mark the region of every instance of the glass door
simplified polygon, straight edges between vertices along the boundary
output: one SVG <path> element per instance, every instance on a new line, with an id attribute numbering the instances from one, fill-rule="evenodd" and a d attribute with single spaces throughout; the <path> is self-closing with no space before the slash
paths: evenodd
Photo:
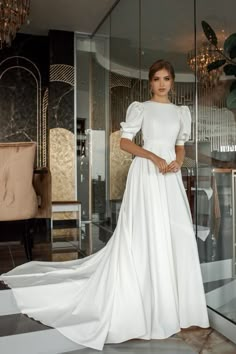
<path id="1" fill-rule="evenodd" d="M 200 0 L 196 1 L 196 24 L 197 28 L 196 37 L 196 51 L 188 54 L 189 66 L 196 66 L 196 72 L 198 92 L 198 99 L 196 108 L 197 124 L 197 162 L 198 172 L 196 178 L 198 187 L 194 190 L 195 198 L 195 215 L 197 222 L 197 238 L 208 307 L 216 313 L 235 324 L 236 320 L 236 309 L 235 250 L 235 177 L 236 155 L 235 82 L 236 67 L 235 56 L 232 51 L 236 49 L 236 42 L 231 40 L 235 38 L 235 34 L 228 39 L 231 34 L 235 32 L 235 23 L 231 10 L 235 5 L 232 0 L 226 0 L 223 7 L 228 10 L 222 13 L 222 4 L 211 0 L 207 1 Z M 212 62 L 216 62 L 214 70 L 206 66 Z"/>

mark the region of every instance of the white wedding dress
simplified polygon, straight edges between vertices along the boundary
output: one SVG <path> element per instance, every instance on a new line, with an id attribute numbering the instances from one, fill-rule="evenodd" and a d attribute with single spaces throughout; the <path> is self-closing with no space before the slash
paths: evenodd
<path id="1" fill-rule="evenodd" d="M 196 242 L 188 203 L 180 172 L 163 175 L 151 161 L 144 158 L 135 157 L 131 165 L 117 225 L 113 235 L 106 246 L 100 251 L 88 257 L 74 261 L 58 262 L 41 262 L 35 261 L 24 264 L 1 276 L 1 280 L 11 287 L 21 312 L 47 325 L 55 328 L 72 341 L 84 346 L 102 350 L 104 343 L 119 343 L 133 338 L 148 339 L 164 339 L 189 326 L 209 327 L 207 311 Z M 132 139 L 141 128 L 145 147 L 170 162 L 175 159 L 175 145 L 183 145 L 190 135 L 191 119 L 189 109 L 185 107 L 148 101 L 143 103 L 135 102 L 130 105 L 127 111 L 126 122 L 121 123 L 123 137 Z"/>

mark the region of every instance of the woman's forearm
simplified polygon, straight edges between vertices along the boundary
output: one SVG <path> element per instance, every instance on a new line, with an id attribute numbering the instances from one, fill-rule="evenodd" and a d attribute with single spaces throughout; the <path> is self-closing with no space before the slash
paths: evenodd
<path id="1" fill-rule="evenodd" d="M 125 151 L 130 153 L 136 156 L 148 159 L 152 161 L 159 169 L 160 172 L 164 174 L 168 172 L 168 165 L 165 159 L 162 158 L 158 156 L 152 152 L 145 149 L 137 145 L 130 140 L 126 138 L 121 138 L 120 143 L 120 148 Z"/>
<path id="2" fill-rule="evenodd" d="M 184 145 L 176 145 L 175 148 L 176 156 L 176 160 L 180 166 L 181 167 L 184 161 L 185 155 L 185 150 Z"/>
<path id="3" fill-rule="evenodd" d="M 125 138 L 121 138 L 120 143 L 120 148 L 125 151 L 134 155 L 152 160 L 154 154 L 151 152 L 137 145 L 129 139 Z"/>

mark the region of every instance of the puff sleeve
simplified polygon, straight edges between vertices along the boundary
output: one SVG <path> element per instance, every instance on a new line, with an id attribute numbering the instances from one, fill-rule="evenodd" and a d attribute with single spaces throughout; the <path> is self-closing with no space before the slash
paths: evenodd
<path id="1" fill-rule="evenodd" d="M 126 138 L 132 140 L 137 133 L 141 128 L 143 119 L 143 104 L 139 102 L 135 101 L 136 102 L 131 103 L 127 110 L 126 116 L 126 120 L 125 122 L 121 122 L 121 138 Z"/>
<path id="2" fill-rule="evenodd" d="M 176 145 L 184 145 L 185 142 L 189 140 L 191 132 L 191 114 L 189 108 L 186 106 L 181 106 L 180 108 L 179 106 L 180 124 L 180 128 L 178 136 L 177 135 Z"/>

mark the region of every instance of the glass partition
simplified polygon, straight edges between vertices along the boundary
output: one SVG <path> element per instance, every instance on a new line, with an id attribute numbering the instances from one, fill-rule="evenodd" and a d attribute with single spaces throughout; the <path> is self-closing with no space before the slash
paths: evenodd
<path id="1" fill-rule="evenodd" d="M 94 48 L 92 58 L 92 68 L 91 82 L 93 99 L 91 103 L 91 109 L 92 147 L 92 216 L 92 221 L 103 221 L 106 217 L 106 210 L 107 188 L 106 184 L 108 183 L 107 170 L 107 162 L 108 140 L 107 133 L 109 130 L 109 77 L 110 63 L 109 54 L 110 32 L 110 20 L 107 20 L 100 28 L 92 40 L 92 45 Z"/>
<path id="2" fill-rule="evenodd" d="M 198 232 L 198 242 L 200 259 L 203 263 L 202 268 L 208 306 L 221 315 L 235 323 L 236 319 L 235 307 L 236 303 L 235 294 L 236 287 L 235 274 L 235 241 L 233 240 L 235 211 L 234 173 L 236 161 L 236 122 L 235 111 L 232 99 L 235 95 L 230 94 L 230 88 L 236 77 L 225 74 L 222 66 L 208 73 L 206 68 L 207 64 L 219 60 L 225 59 L 225 54 L 230 60 L 230 45 L 226 40 L 235 30 L 235 21 L 231 10 L 236 5 L 230 0 L 226 0 L 223 7 L 228 10 L 223 14 L 221 4 L 212 0 L 206 1 L 198 0 L 196 10 L 197 40 L 196 52 L 191 61 L 195 60 L 197 66 L 198 90 L 198 133 L 198 179 L 196 215 L 201 228 Z M 215 34 L 208 28 L 209 24 Z M 236 62 L 234 66 L 236 73 Z"/>
<path id="3" fill-rule="evenodd" d="M 119 144 L 120 138 L 120 123 L 125 120 L 126 111 L 129 104 L 135 100 L 140 100 L 140 14 L 139 1 L 134 0 L 128 1 L 120 1 L 111 14 L 111 28 L 110 51 L 110 118 L 109 141 L 109 197 L 111 212 L 111 225 L 113 230 L 116 225 L 127 176 L 128 171 L 132 158 L 130 154 L 120 150 Z"/>
<path id="4" fill-rule="evenodd" d="M 235 141 L 236 137 L 235 116 L 235 95 L 230 93 L 236 88 L 231 86 L 236 77 L 224 74 L 222 68 L 209 74 L 206 68 L 207 62 L 219 59 L 219 52 L 212 46 L 204 33 L 201 22 L 206 20 L 212 27 L 217 35 L 220 51 L 226 38 L 234 31 L 233 10 L 223 16 L 221 6 L 212 0 L 206 3 L 202 0 L 177 2 L 160 0 L 121 0 L 116 6 L 91 40 L 89 61 L 90 65 L 90 102 L 85 149 L 87 148 L 90 163 L 88 178 L 89 187 L 87 193 L 89 208 L 87 230 L 87 235 L 92 235 L 93 243 L 90 253 L 104 246 L 115 228 L 125 185 L 128 169 L 133 157 L 119 150 L 120 122 L 124 120 L 127 107 L 133 100 L 142 101 L 149 100 L 148 68 L 156 60 L 161 58 L 169 60 L 174 66 L 176 73 L 175 87 L 170 98 L 172 102 L 178 105 L 188 105 L 192 115 L 192 132 L 190 140 L 185 146 L 186 156 L 182 169 L 182 175 L 191 210 L 195 230 L 208 306 L 213 311 L 233 323 L 235 319 L 235 258 Z M 233 0 L 226 0 L 227 9 L 233 8 Z M 141 144 L 141 138 L 137 137 L 136 142 Z"/>
<path id="5" fill-rule="evenodd" d="M 192 132 L 190 140 L 186 145 L 186 157 L 182 169 L 183 180 L 190 205 L 193 219 L 195 225 L 197 224 L 194 209 L 194 200 L 191 189 L 193 186 L 193 180 L 192 176 L 195 175 L 196 167 L 196 135 L 195 98 L 195 91 L 196 89 L 194 72 L 188 64 L 187 55 L 190 50 L 194 49 L 195 44 L 194 35 L 194 5 L 193 1 L 177 2 L 171 1 L 171 3 L 164 0 L 155 1 L 151 0 L 141 0 L 141 56 L 142 86 L 141 93 L 142 101 L 149 100 L 150 98 L 148 76 L 148 70 L 152 63 L 159 59 L 164 59 L 170 61 L 174 67 L 176 75 L 174 89 L 171 93 L 170 100 L 177 105 L 188 105 L 192 114 Z"/>
<path id="6" fill-rule="evenodd" d="M 81 202 L 82 206 L 82 217 L 81 242 L 80 246 L 85 255 L 89 255 L 97 251 L 105 245 L 106 239 L 103 239 L 99 226 L 103 224 L 107 217 L 107 182 L 108 156 L 109 108 L 109 83 L 110 61 L 109 54 L 110 32 L 110 19 L 109 16 L 92 38 L 84 35 L 77 34 L 76 44 L 77 74 L 77 164 L 77 172 L 78 198 Z"/>
<path id="7" fill-rule="evenodd" d="M 110 113 L 110 91 L 109 87 L 110 69 L 110 15 L 96 33 L 92 39 L 91 78 L 91 90 L 92 94 L 91 105 L 91 189 L 91 219 L 93 223 L 91 234 L 92 234 L 91 241 L 93 244 L 92 249 L 93 251 L 103 247 L 111 235 L 108 222 L 109 218 L 109 147 Z"/>

